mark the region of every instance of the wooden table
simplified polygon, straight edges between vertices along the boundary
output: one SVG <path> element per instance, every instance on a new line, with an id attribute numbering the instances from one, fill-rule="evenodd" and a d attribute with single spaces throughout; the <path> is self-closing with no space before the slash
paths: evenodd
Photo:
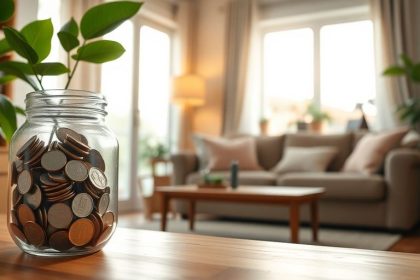
<path id="1" fill-rule="evenodd" d="M 324 192 L 324 188 L 308 187 L 248 187 L 240 187 L 236 189 L 226 188 L 228 189 L 214 188 L 200 188 L 192 185 L 190 186 L 178 186 L 158 187 L 157 192 L 162 196 L 161 221 L 161 230 L 165 232 L 167 224 L 167 215 L 169 204 L 171 199 L 184 199 L 189 201 L 189 222 L 190 230 L 194 231 L 194 226 L 196 207 L 196 201 L 224 201 L 246 203 L 269 203 L 281 205 L 285 205 L 289 207 L 289 220 L 291 235 L 291 241 L 298 244 L 299 238 L 299 229 L 300 217 L 299 212 L 301 204 L 309 203 L 311 211 L 312 237 L 314 241 L 318 241 L 318 229 L 319 225 L 318 210 L 318 201 L 320 197 Z"/>
<path id="2" fill-rule="evenodd" d="M 9 237 L 4 216 L 0 216 L 0 279 L 11 279 L 15 280 L 26 279 L 99 279 L 103 280 L 112 279 L 172 279 L 236 279 L 240 280 L 291 279 L 331 279 L 338 280 L 345 279 L 352 280 L 395 279 L 418 280 L 420 273 L 420 255 L 410 254 L 317 246 L 225 238 L 119 228 L 104 250 L 89 256 L 73 258 L 48 258 L 31 256 L 20 251 Z"/>

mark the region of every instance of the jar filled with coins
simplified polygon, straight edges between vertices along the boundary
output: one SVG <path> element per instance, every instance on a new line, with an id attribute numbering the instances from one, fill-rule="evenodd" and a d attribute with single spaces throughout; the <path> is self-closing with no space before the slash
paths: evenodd
<path id="1" fill-rule="evenodd" d="M 118 181 L 118 143 L 115 136 L 105 123 L 106 112 L 105 108 L 107 104 L 105 98 L 100 94 L 82 91 L 66 90 L 50 90 L 29 93 L 26 98 L 26 121 L 16 132 L 10 145 L 9 158 L 10 164 L 8 214 L 8 228 L 13 240 L 25 252 L 36 255 L 49 256 L 69 256 L 89 254 L 98 251 L 108 242 L 117 225 Z"/>

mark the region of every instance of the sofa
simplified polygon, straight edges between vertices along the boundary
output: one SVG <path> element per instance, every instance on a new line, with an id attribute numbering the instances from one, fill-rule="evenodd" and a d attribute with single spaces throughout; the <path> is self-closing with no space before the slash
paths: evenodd
<path id="1" fill-rule="evenodd" d="M 364 133 L 351 133 L 331 135 L 322 135 L 298 133 L 275 136 L 259 136 L 255 138 L 257 157 L 259 164 L 263 169 L 259 171 L 239 171 L 239 182 L 241 186 L 291 186 L 300 187 L 305 186 L 324 187 L 326 191 L 320 200 L 319 209 L 320 220 L 321 224 L 378 228 L 393 230 L 407 230 L 411 228 L 420 220 L 420 151 L 415 148 L 398 147 L 386 154 L 385 161 L 380 171 L 375 174 L 346 173 L 340 172 L 347 158 Z M 326 172 L 308 172 L 288 173 L 279 175 L 270 171 L 282 158 L 284 151 L 287 147 L 316 147 L 323 146 L 336 147 L 338 153 L 328 168 Z M 277 221 L 288 221 L 288 208 L 275 205 L 243 203 L 212 202 L 202 201 L 197 204 L 197 212 L 227 217 Z M 171 156 L 174 171 L 173 180 L 174 185 L 197 184 L 202 178 L 200 171 L 200 158 L 194 153 L 179 153 Z M 185 201 L 175 201 L 175 209 L 181 213 L 188 213 Z M 301 211 L 301 221 L 309 222 L 309 207 L 305 205 Z M 229 179 L 229 171 L 212 172 Z"/>

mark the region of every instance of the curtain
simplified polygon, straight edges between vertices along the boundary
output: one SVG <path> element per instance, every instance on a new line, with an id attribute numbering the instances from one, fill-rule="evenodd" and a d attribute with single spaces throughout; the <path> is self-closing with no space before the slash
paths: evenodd
<path id="1" fill-rule="evenodd" d="M 243 106 L 245 98 L 245 94 L 247 83 L 248 66 L 251 40 L 252 33 L 253 5 L 254 0 L 233 0 L 229 2 L 227 9 L 227 24 L 226 53 L 225 92 L 224 107 L 223 130 L 223 135 L 228 135 L 235 134 L 239 132 Z"/>
<path id="2" fill-rule="evenodd" d="M 382 76 L 382 71 L 391 65 L 400 64 L 399 57 L 402 52 L 412 58 L 415 51 L 414 38 L 415 19 L 413 15 L 415 0 L 371 0 L 371 10 L 374 24 L 375 36 L 375 44 L 376 66 L 378 74 L 377 81 L 377 97 L 376 99 L 378 112 L 377 119 L 377 128 L 384 129 L 395 127 L 400 123 L 395 113 L 397 106 L 405 102 L 416 95 L 415 88 L 408 84 L 406 78 L 386 77 Z"/>
<path id="3" fill-rule="evenodd" d="M 70 89 L 74 89 L 85 90 L 96 92 L 100 92 L 101 78 L 101 68 L 100 64 L 97 64 L 80 62 L 73 78 L 69 87 Z M 101 3 L 106 2 L 103 0 L 63 0 L 62 5 L 62 10 L 65 14 L 62 15 L 65 23 L 72 17 L 79 23 L 84 13 L 90 8 Z"/>

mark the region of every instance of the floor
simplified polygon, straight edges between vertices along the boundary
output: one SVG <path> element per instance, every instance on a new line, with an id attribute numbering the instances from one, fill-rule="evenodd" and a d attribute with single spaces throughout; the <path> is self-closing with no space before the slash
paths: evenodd
<path id="1" fill-rule="evenodd" d="M 402 238 L 390 248 L 390 251 L 396 252 L 415 253 L 420 253 L 420 225 L 402 236 Z M 144 223 L 145 219 L 143 214 L 140 212 L 132 212 L 128 213 L 119 214 L 118 223 L 121 226 L 133 226 Z M 154 217 L 158 219 L 160 217 Z"/>

